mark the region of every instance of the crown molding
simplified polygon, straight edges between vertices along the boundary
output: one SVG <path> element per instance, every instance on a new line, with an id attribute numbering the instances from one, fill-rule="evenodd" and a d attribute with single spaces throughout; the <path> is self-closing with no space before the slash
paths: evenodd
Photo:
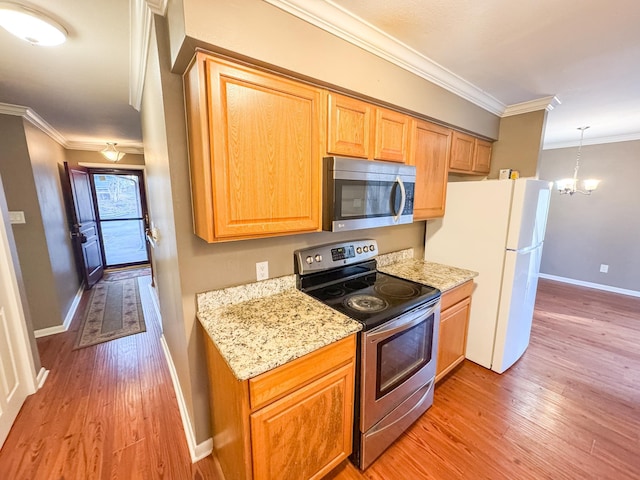
<path id="1" fill-rule="evenodd" d="M 153 12 L 159 7 L 155 4 L 164 3 L 164 8 L 166 11 L 166 1 L 160 0 L 130 0 L 130 55 L 129 76 L 129 104 L 134 107 L 137 111 L 140 111 L 150 42 Z"/>
<path id="2" fill-rule="evenodd" d="M 507 106 L 501 116 L 504 117 L 512 116 L 542 110 L 551 111 L 557 106 L 561 104 L 561 102 L 557 97 L 553 95 L 534 100 L 515 104 Z"/>
<path id="3" fill-rule="evenodd" d="M 0 103 L 0 114 L 12 115 L 22 117 L 66 149 L 71 150 L 99 151 L 105 148 L 106 142 L 89 142 L 69 141 L 59 132 L 34 111 L 27 107 L 3 103 Z M 134 143 L 124 144 L 118 143 L 118 149 L 126 153 L 144 154 L 143 145 L 140 143 Z"/>
<path id="4" fill-rule="evenodd" d="M 166 15 L 168 0 L 146 0 L 148 7 L 152 13 L 164 16 Z"/>
<path id="5" fill-rule="evenodd" d="M 20 116 L 45 133 L 62 146 L 66 148 L 67 141 L 62 134 L 61 134 L 53 127 L 35 112 L 29 108 L 23 106 L 0 103 L 0 114 L 5 114 L 9 115 Z"/>
<path id="6" fill-rule="evenodd" d="M 611 143 L 616 143 L 640 140 L 640 132 L 626 134 L 596 137 L 592 137 L 583 140 L 583 146 L 595 145 Z M 544 143 L 543 150 L 549 150 L 573 147 L 577 147 L 581 144 L 579 140 L 573 140 L 562 142 Z"/>
<path id="7" fill-rule="evenodd" d="M 100 151 L 104 149 L 107 143 L 103 142 L 91 142 L 69 141 L 65 147 L 66 149 L 71 150 L 96 151 Z M 142 144 L 136 143 L 123 143 L 117 142 L 117 150 L 125 153 L 136 154 L 144 154 L 144 152 Z"/>
<path id="8" fill-rule="evenodd" d="M 496 115 L 501 116 L 505 110 L 506 105 L 466 80 L 360 18 L 328 1 L 320 2 L 310 2 L 306 0 L 263 0 L 266 2 L 365 50 L 429 81 L 465 99 Z"/>

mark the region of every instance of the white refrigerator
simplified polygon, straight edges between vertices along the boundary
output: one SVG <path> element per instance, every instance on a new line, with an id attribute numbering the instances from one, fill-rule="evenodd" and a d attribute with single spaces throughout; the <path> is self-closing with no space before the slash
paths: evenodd
<path id="1" fill-rule="evenodd" d="M 425 260 L 446 264 L 477 271 L 476 288 L 473 293 L 465 357 L 472 361 L 502 374 L 521 357 L 529 343 L 550 195 L 549 182 L 525 178 L 514 180 L 491 180 L 448 183 L 445 216 L 426 223 Z"/>

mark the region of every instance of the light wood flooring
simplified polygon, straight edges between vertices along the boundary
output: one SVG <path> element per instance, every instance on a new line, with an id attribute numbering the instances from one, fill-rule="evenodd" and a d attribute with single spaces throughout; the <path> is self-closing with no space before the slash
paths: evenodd
<path id="1" fill-rule="evenodd" d="M 437 387 L 434 406 L 364 473 L 347 463 L 327 478 L 356 480 L 553 479 L 640 479 L 640 299 L 541 280 L 539 289 L 531 343 L 523 358 L 501 376 L 467 361 Z M 0 455 L 0 479 L 191 479 L 221 479 L 211 457 L 191 466 L 173 390 L 159 340 L 159 331 L 148 322 L 146 333 L 72 352 L 74 331 L 38 340 L 43 364 L 52 371 L 43 389 L 28 399 Z"/>

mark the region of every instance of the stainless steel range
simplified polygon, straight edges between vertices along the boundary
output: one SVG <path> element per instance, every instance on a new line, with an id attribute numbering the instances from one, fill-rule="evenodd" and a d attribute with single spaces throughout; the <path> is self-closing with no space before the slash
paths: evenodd
<path id="1" fill-rule="evenodd" d="M 360 240 L 307 248 L 294 252 L 298 289 L 363 324 L 363 330 L 359 336 L 356 373 L 356 390 L 353 462 L 362 469 L 366 468 L 418 418 L 430 407 L 433 401 L 436 355 L 440 310 L 440 291 L 435 288 L 379 272 L 376 268 L 377 243 L 373 240 Z"/>

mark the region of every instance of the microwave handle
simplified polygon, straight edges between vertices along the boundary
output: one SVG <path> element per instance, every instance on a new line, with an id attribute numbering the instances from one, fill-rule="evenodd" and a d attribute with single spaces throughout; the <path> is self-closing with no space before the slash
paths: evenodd
<path id="1" fill-rule="evenodd" d="M 404 210 L 405 205 L 406 201 L 406 192 L 404 184 L 402 180 L 398 175 L 396 179 L 401 191 L 401 203 L 396 215 L 393 216 L 394 222 L 398 222 Z"/>

